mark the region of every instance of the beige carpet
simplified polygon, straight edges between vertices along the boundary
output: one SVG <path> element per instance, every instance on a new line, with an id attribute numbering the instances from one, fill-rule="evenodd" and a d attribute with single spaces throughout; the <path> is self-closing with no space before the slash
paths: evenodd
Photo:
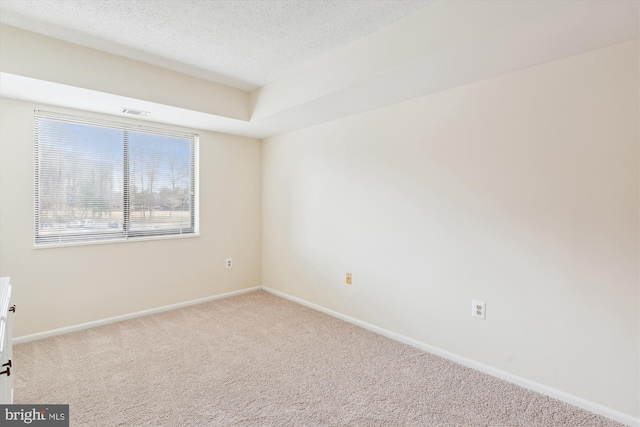
<path id="1" fill-rule="evenodd" d="M 18 345 L 15 349 L 15 403 L 69 403 L 72 426 L 388 426 L 620 426 L 615 422 L 397 342 L 262 291 L 252 293 Z"/>

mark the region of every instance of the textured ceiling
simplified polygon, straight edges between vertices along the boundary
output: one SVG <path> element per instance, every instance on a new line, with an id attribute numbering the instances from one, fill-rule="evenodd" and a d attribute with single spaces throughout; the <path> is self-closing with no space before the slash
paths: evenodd
<path id="1" fill-rule="evenodd" d="M 0 0 L 0 22 L 56 38 L 116 54 L 246 90 L 253 90 L 302 65 L 311 59 L 361 38 L 428 5 L 434 0 L 242 0 L 231 1 L 209 0 Z"/>
<path id="2" fill-rule="evenodd" d="M 19 7 L 47 6 L 41 21 L 11 12 L 14 0 L 0 0 L 0 18 L 9 25 L 0 25 L 0 96 L 40 104 L 123 117 L 122 106 L 151 112 L 150 116 L 136 119 L 185 127 L 263 138 L 346 117 L 545 63 L 638 38 L 640 9 L 639 1 L 522 0 L 518 1 L 480 0 L 437 1 L 432 4 L 366 1 L 320 2 L 206 2 L 190 3 L 176 1 L 176 16 L 181 16 L 181 22 L 198 22 L 184 30 L 167 18 L 164 23 L 160 10 L 167 12 L 161 0 L 96 0 L 18 1 Z M 349 18 L 363 5 L 374 8 L 389 7 L 395 11 L 425 6 L 377 31 L 371 24 L 369 36 L 336 37 L 333 25 L 350 30 Z M 91 49 L 25 31 L 15 27 L 42 33 L 57 31 L 68 33 L 70 37 L 56 36 L 129 56 L 169 68 L 236 85 L 246 89 L 268 82 L 249 96 L 246 92 L 163 70 L 155 66 L 120 59 Z M 66 22 L 71 15 L 76 26 L 85 26 L 90 33 L 110 31 L 109 19 L 125 27 L 112 32 L 114 44 L 43 21 L 54 16 Z M 263 27 L 236 28 L 237 40 L 222 33 L 231 24 L 231 9 L 243 17 L 233 23 L 265 21 Z M 142 37 L 139 33 L 158 41 L 138 43 L 155 47 L 159 54 L 150 54 L 122 44 Z M 131 30 L 124 24 L 140 21 L 140 14 L 157 23 L 159 30 Z M 215 30 L 204 39 L 212 20 L 201 16 L 207 11 L 222 10 Z M 209 72 L 191 59 L 213 61 Z M 117 17 L 112 10 L 117 4 L 119 13 L 128 10 L 132 16 Z M 315 23 L 314 29 L 299 25 L 301 20 Z M 189 10 L 190 17 L 177 13 L 178 7 Z M 257 72 L 259 77 L 242 77 L 243 72 Z M 314 36 L 321 47 L 308 48 Z M 234 79 L 221 80 L 220 74 L 233 75 Z M 67 10 L 70 4 L 78 8 L 72 13 Z M 91 6 L 88 14 L 79 6 Z M 236 71 L 223 71 L 225 66 L 231 66 Z M 174 85 L 176 90 L 167 90 L 167 84 Z M 215 41 L 217 32 L 224 41 Z M 162 52 L 174 59 L 159 57 Z M 223 50 L 232 45 L 237 51 Z M 28 27 L 16 21 L 29 21 Z M 94 29 L 89 23 L 96 18 Z"/>

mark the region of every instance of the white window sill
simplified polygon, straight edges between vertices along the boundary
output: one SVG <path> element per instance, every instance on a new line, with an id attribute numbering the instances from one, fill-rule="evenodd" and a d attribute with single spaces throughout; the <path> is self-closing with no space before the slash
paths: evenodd
<path id="1" fill-rule="evenodd" d="M 190 233 L 188 234 L 176 234 L 170 235 L 150 236 L 129 238 L 111 239 L 91 241 L 84 241 L 40 244 L 34 244 L 33 249 L 46 249 L 66 247 L 94 245 L 141 242 L 160 240 L 185 239 L 186 238 L 199 238 L 201 233 Z"/>

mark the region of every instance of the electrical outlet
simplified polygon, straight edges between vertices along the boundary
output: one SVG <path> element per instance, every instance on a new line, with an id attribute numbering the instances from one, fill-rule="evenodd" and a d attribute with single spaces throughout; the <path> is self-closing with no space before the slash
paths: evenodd
<path id="1" fill-rule="evenodd" d="M 352 284 L 352 277 L 351 273 L 346 273 L 346 284 Z"/>
<path id="2" fill-rule="evenodd" d="M 225 268 L 228 269 L 232 268 L 232 258 L 226 258 L 225 264 Z"/>
<path id="3" fill-rule="evenodd" d="M 485 302 L 480 301 L 476 300 L 472 300 L 472 317 L 478 318 L 484 320 L 486 320 L 486 307 Z"/>

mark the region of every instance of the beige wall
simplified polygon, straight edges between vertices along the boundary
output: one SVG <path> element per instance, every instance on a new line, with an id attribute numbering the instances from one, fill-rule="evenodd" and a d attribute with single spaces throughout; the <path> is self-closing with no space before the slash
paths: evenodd
<path id="1" fill-rule="evenodd" d="M 14 286 L 13 301 L 19 306 L 14 325 L 14 337 L 101 319 L 260 285 L 261 257 L 261 146 L 259 140 L 200 131 L 200 237 L 42 249 L 33 249 L 33 112 L 35 108 L 89 115 L 85 113 L 5 99 L 1 99 L 0 111 L 0 276 L 10 275 Z M 233 269 L 224 269 L 224 258 L 233 256 Z"/>
<path id="2" fill-rule="evenodd" d="M 268 139 L 263 142 L 263 233 L 262 284 L 423 342 L 636 417 L 640 416 L 639 373 L 639 105 L 638 40 L 512 73 L 500 77 Z M 471 299 L 481 299 L 487 303 L 487 321 L 471 318 Z M 353 273 L 353 286 L 344 284 L 345 271 Z"/>

